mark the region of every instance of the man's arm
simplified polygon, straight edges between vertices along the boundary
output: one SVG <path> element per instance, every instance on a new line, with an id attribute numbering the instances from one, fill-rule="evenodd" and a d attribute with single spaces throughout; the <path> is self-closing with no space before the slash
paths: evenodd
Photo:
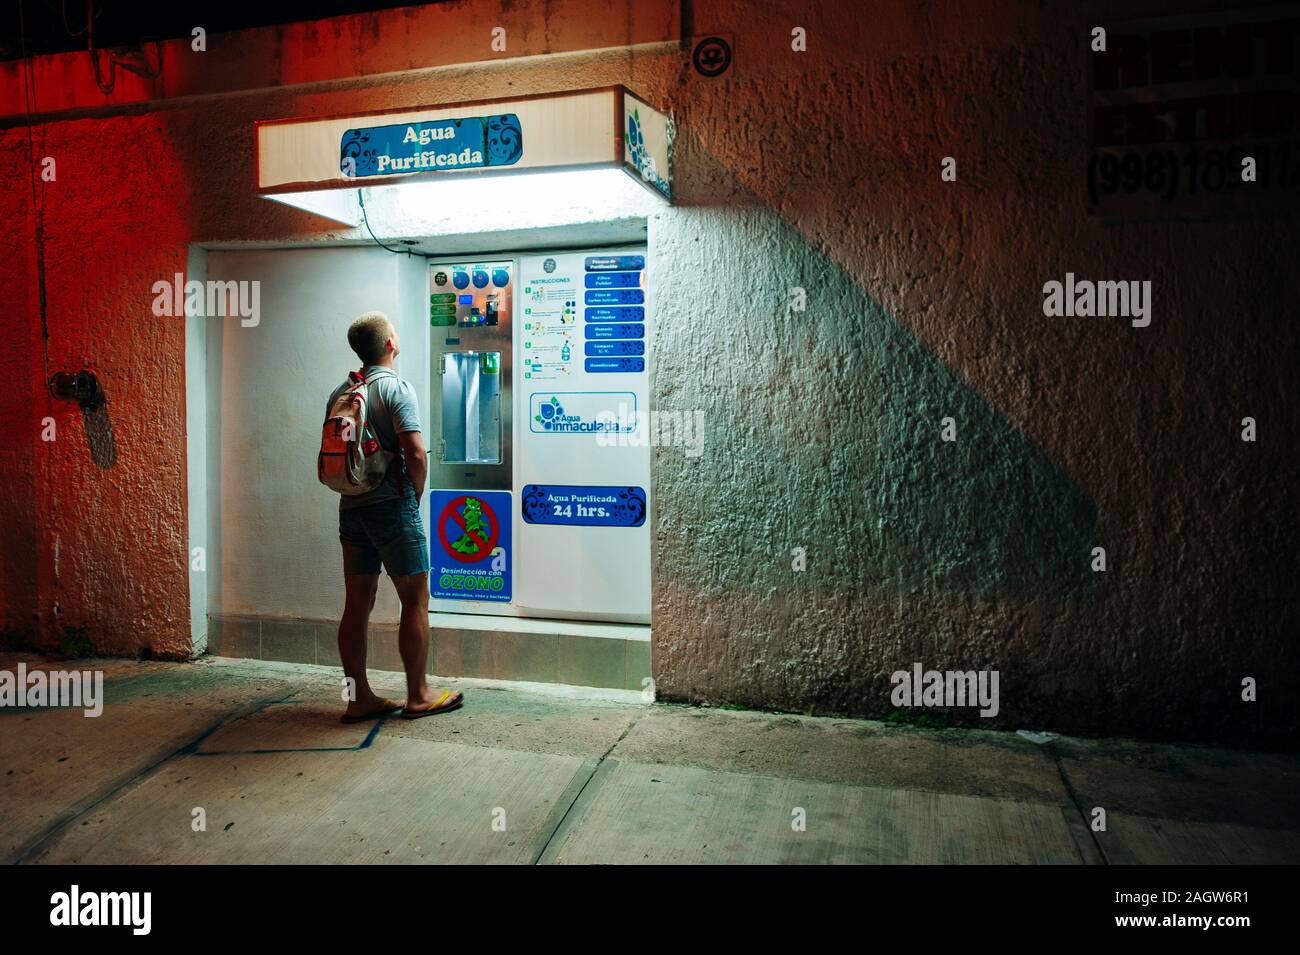
<path id="1" fill-rule="evenodd" d="M 406 465 L 406 472 L 415 492 L 416 500 L 420 499 L 425 488 L 428 469 L 428 459 L 421 432 L 416 430 L 399 432 L 398 437 Z"/>
<path id="2" fill-rule="evenodd" d="M 427 480 L 428 462 L 419 421 L 418 406 L 414 390 L 408 383 L 399 379 L 390 393 L 384 396 L 391 410 L 393 431 L 397 434 L 401 452 L 405 460 L 407 474 L 413 486 L 417 500 L 421 498 Z"/>

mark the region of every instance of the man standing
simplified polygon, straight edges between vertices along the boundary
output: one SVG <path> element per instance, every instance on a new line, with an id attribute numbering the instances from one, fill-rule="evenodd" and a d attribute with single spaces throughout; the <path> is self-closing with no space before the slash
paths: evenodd
<path id="1" fill-rule="evenodd" d="M 446 690 L 430 690 L 425 675 L 429 642 L 428 613 L 429 554 L 419 506 L 429 469 L 412 385 L 396 376 L 392 365 L 400 350 L 396 329 L 382 312 L 370 312 L 357 319 L 348 329 L 348 343 L 364 365 L 361 372 L 368 384 L 368 422 L 382 448 L 393 456 L 382 484 L 363 494 L 341 497 L 339 509 L 340 540 L 342 544 L 346 601 L 338 633 L 339 652 L 345 676 L 351 678 L 355 693 L 342 718 L 343 722 L 358 722 L 401 710 L 407 719 L 455 709 L 463 703 L 463 693 Z M 381 565 L 388 572 L 402 605 L 398 647 L 408 681 L 405 705 L 375 695 L 369 685 L 366 671 L 368 618 L 375 602 Z M 332 393 L 326 407 L 327 418 L 336 398 L 351 386 L 347 381 Z"/>

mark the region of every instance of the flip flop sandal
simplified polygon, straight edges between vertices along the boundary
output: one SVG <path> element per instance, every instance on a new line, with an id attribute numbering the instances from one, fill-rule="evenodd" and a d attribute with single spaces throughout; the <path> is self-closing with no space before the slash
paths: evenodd
<path id="1" fill-rule="evenodd" d="M 413 711 L 406 709 L 403 714 L 404 719 L 415 719 L 439 713 L 447 712 L 458 708 L 464 703 L 464 696 L 462 692 L 444 690 L 435 704 L 428 709 Z"/>
<path id="2" fill-rule="evenodd" d="M 340 717 L 340 723 L 349 724 L 362 722 L 386 716 L 403 709 L 403 704 L 384 698 L 379 709 L 365 714 L 355 715 L 344 715 Z"/>

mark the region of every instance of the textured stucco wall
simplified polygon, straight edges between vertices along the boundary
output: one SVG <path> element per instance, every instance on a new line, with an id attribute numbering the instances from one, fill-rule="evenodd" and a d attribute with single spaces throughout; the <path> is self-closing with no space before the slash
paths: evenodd
<path id="1" fill-rule="evenodd" d="M 84 628 L 98 647 L 117 654 L 188 655 L 183 321 L 156 320 L 149 309 L 151 283 L 185 269 L 193 185 L 160 116 L 47 125 L 35 131 L 36 156 L 55 156 L 57 178 L 43 189 L 48 342 L 42 342 L 33 239 L 34 221 L 27 129 L 6 129 L 1 142 L 14 185 L 0 197 L 8 223 L 2 282 L 23 309 L 9 315 L 6 347 L 18 346 L 8 358 L 22 386 L 21 399 L 6 402 L 5 427 L 14 437 L 11 472 L 33 489 L 12 503 L 22 512 L 4 526 L 3 549 L 19 569 L 4 580 L 5 629 L 58 647 L 69 628 Z M 47 372 L 93 368 L 103 383 L 108 402 L 92 417 L 50 399 L 43 386 Z M 57 420 L 57 440 L 42 441 L 42 420 L 48 416 Z"/>
<path id="2" fill-rule="evenodd" d="M 789 56 L 777 31 L 743 33 L 744 53 L 765 65 L 679 99 L 679 172 L 688 204 L 651 233 L 656 261 L 684 293 L 660 296 L 669 310 L 728 286 L 709 321 L 696 314 L 660 315 L 655 391 L 661 403 L 707 410 L 710 447 L 696 463 L 667 448 L 656 455 L 655 670 L 661 691 L 690 698 L 853 713 L 887 713 L 890 672 L 918 661 L 937 669 L 999 669 L 1003 724 L 1110 733 L 1164 733 L 1284 742 L 1297 725 L 1295 406 L 1285 391 L 1296 366 L 1295 220 L 1104 227 L 1084 214 L 1086 5 L 1028 13 L 1027 5 L 998 6 L 1005 16 L 957 16 L 945 5 L 892 4 L 883 19 L 809 25 L 826 46 L 814 62 Z M 1156 318 L 1143 330 L 1116 319 L 1045 319 L 1041 284 L 1068 271 L 1086 277 L 1152 279 Z M 1242 416 L 1272 423 L 1256 445 L 1239 441 Z M 1267 684 L 1269 700 L 1240 702 L 1242 676 Z M 808 288 L 808 312 L 786 315 L 789 287 Z M 1111 570 L 1093 575 L 1087 563 L 1092 546 L 1106 547 Z M 958 157 L 959 183 L 940 182 L 939 157 Z M 808 547 L 808 572 L 791 572 L 790 548 Z M 1134 17 L 1169 9 L 1145 5 L 1097 11 Z M 944 415 L 958 420 L 958 442 L 938 441 Z"/>
<path id="3" fill-rule="evenodd" d="M 767 3 L 692 3 L 687 29 L 732 33 L 738 60 L 724 79 L 701 79 L 674 47 L 572 54 L 187 103 L 139 115 L 47 123 L 37 133 L 60 158 L 59 187 L 45 187 L 52 368 L 91 362 L 106 376 L 119 464 L 104 471 L 90 461 L 83 433 L 44 448 L 26 412 L 10 422 L 24 443 L 1 452 L 15 469 L 39 474 L 31 510 L 5 503 L 4 550 L 31 553 L 0 599 L 7 626 L 26 626 L 35 611 L 49 640 L 53 601 L 115 652 L 187 653 L 182 326 L 149 316 L 149 283 L 184 266 L 187 242 L 296 241 L 330 234 L 325 224 L 252 196 L 251 121 L 623 83 L 677 118 L 676 205 L 651 220 L 650 243 L 658 306 L 653 391 L 660 410 L 704 410 L 709 433 L 701 458 L 665 446 L 654 453 L 653 666 L 661 696 L 795 710 L 880 715 L 888 710 L 889 673 L 918 661 L 936 669 L 1000 669 L 1002 726 L 1285 744 L 1297 730 L 1297 511 L 1292 384 L 1296 365 L 1295 221 L 1104 226 L 1084 214 L 1087 29 L 1096 19 L 1214 8 L 1214 3 L 922 4 L 896 0 L 863 17 L 858 4 L 822 4 L 795 16 Z M 1156 297 L 1152 326 L 1135 330 L 1121 320 L 1043 318 L 1041 284 L 1065 275 L 1152 280 Z M 41 408 L 30 227 L 0 266 L 23 320 L 5 348 Z M 25 181 L 26 129 L 0 133 L 0 160 L 14 181 Z M 31 224 L 31 193 L 9 189 L 0 200 L 10 222 Z M 1106 546 L 1112 569 L 1096 576 L 1087 567 L 1092 546 Z M 790 26 L 808 28 L 809 54 L 789 51 Z M 1259 703 L 1239 702 L 1241 677 L 1261 680 Z M 807 312 L 787 312 L 791 286 L 808 289 Z M 1256 445 L 1237 438 L 1246 414 L 1261 422 Z M 957 157 L 958 182 L 940 182 L 939 159 Z M 957 419 L 958 442 L 939 442 L 942 417 Z M 807 547 L 808 571 L 792 572 L 790 548 Z"/>

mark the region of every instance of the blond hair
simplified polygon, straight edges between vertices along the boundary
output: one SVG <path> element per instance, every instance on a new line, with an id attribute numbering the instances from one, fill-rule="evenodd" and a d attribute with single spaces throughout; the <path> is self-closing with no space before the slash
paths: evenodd
<path id="1" fill-rule="evenodd" d="M 386 343 L 395 333 L 393 326 L 386 314 L 379 311 L 371 311 L 360 316 L 350 326 L 347 335 L 348 343 L 361 361 L 366 364 L 374 364 L 384 357 L 386 350 Z"/>

